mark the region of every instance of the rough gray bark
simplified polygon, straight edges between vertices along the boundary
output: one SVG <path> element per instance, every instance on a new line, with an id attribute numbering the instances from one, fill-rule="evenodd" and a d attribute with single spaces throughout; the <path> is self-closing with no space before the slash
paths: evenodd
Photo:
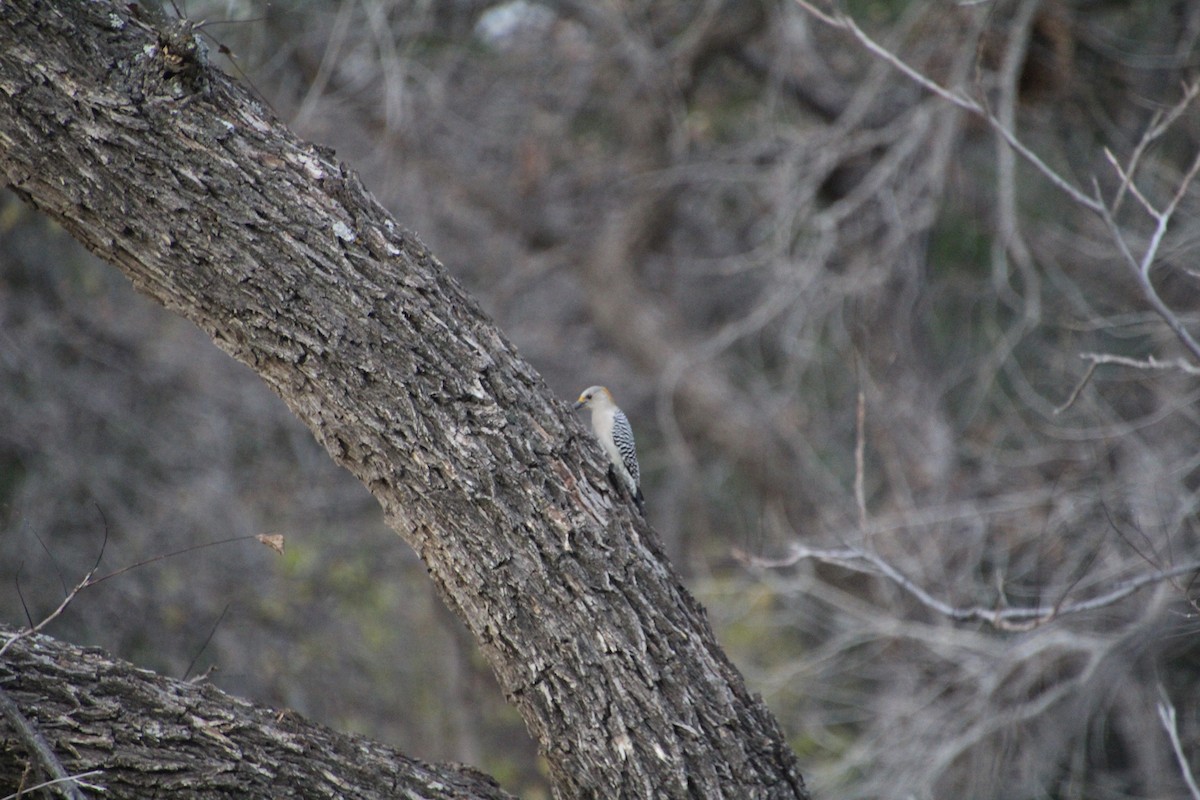
<path id="1" fill-rule="evenodd" d="M 16 641 L 0 661 L 0 689 L 14 704 L 31 729 L 45 741 L 70 776 L 98 769 L 99 773 L 82 780 L 105 789 L 104 797 L 170 797 L 213 798 L 281 797 L 381 799 L 403 797 L 451 800 L 458 798 L 510 798 L 488 777 L 460 765 L 430 765 L 357 737 L 348 736 L 308 722 L 295 715 L 254 706 L 208 685 L 168 679 L 113 659 L 98 649 L 76 647 L 38 634 Z M 41 780 L 37 759 L 31 759 L 27 742 L 9 727 L 0 729 L 0 794 L 15 793 L 30 761 L 34 763 L 23 783 L 28 786 Z M 0 627 L 0 640 L 16 633 Z M 100 793 L 84 790 L 89 798 Z"/>
<path id="2" fill-rule="evenodd" d="M 559 797 L 806 797 L 803 781 L 778 725 L 717 645 L 701 608 L 682 586 L 650 531 L 604 477 L 597 448 L 565 404 L 559 402 L 430 253 L 397 225 L 331 152 L 298 140 L 239 88 L 209 68 L 186 25 L 159 30 L 118 4 L 13 1 L 0 14 L 0 163 L 6 182 L 150 295 L 207 331 L 219 346 L 257 371 L 311 429 L 335 459 L 364 482 L 382 505 L 390 523 L 422 557 L 447 604 L 464 620 L 545 754 Z"/>

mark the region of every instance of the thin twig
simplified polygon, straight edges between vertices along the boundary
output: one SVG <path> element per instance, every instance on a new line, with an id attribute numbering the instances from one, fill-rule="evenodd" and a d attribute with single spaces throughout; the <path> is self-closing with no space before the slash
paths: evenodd
<path id="1" fill-rule="evenodd" d="M 1176 193 L 1165 209 L 1158 211 L 1146 203 L 1147 211 L 1157 222 L 1154 232 L 1141 259 L 1133 263 L 1137 272 L 1147 279 L 1170 221 L 1181 199 L 1200 168 L 1200 153 L 1199 151 L 1191 166 L 1179 184 Z"/>
<path id="2" fill-rule="evenodd" d="M 1170 740 L 1174 754 L 1193 800 L 1200 800 L 1200 789 L 1192 772 L 1187 758 L 1183 751 L 1178 731 L 1176 714 L 1176 710 L 1165 691 L 1160 686 L 1160 693 L 1163 699 L 1157 704 L 1157 708 L 1160 720 Z"/>
<path id="3" fill-rule="evenodd" d="M 35 529 L 32 533 L 43 551 L 50 560 L 53 567 L 58 578 L 64 594 L 69 591 L 67 586 L 66 577 L 63 572 L 59 563 L 40 534 Z"/>
<path id="4" fill-rule="evenodd" d="M 38 633 L 48 624 L 62 614 L 82 589 L 90 585 L 91 578 L 94 572 L 94 567 L 82 580 L 73 587 L 56 609 L 36 624 L 31 624 L 14 634 L 9 635 L 8 639 L 0 648 L 0 658 L 2 658 L 11 645 L 15 642 L 30 635 Z"/>
<path id="5" fill-rule="evenodd" d="M 89 585 L 98 584 L 135 569 L 170 558 L 211 547 L 253 539 L 257 540 L 257 535 L 245 535 L 202 543 L 166 553 L 162 553 L 125 566 L 99 577 L 92 581 Z"/>
<path id="6" fill-rule="evenodd" d="M 91 789 L 101 793 L 107 791 L 105 787 L 83 781 L 82 778 L 103 774 L 103 770 L 91 770 L 59 779 L 49 780 L 23 788 L 19 791 L 6 796 L 0 800 L 16 800 L 39 789 L 50 787 L 66 781 L 71 781 L 84 788 Z"/>
<path id="7" fill-rule="evenodd" d="M 1184 196 L 1200 170 L 1200 151 L 1196 156 L 1176 188 L 1175 193 L 1165 208 L 1158 210 L 1134 183 L 1134 174 L 1142 154 L 1148 145 L 1163 134 L 1170 126 L 1191 104 L 1200 92 L 1200 81 L 1184 86 L 1184 96 L 1168 113 L 1156 116 L 1136 147 L 1127 165 L 1122 167 L 1112 153 L 1106 149 L 1104 154 L 1121 179 L 1121 184 L 1110 206 L 1101 203 L 1100 214 L 1126 261 L 1133 271 L 1145 297 L 1196 359 L 1200 361 L 1200 346 L 1158 294 L 1150 279 L 1150 273 L 1171 220 Z M 1141 259 L 1135 258 L 1114 218 L 1126 189 L 1134 195 L 1147 213 L 1157 223 Z M 1102 199 L 1098 184 L 1093 181 L 1096 200 Z"/>
<path id="8" fill-rule="evenodd" d="M 217 629 L 225 617 L 232 603 L 227 603 L 218 618 L 212 626 L 207 637 L 189 664 L 181 680 L 186 681 L 196 663 L 211 641 Z"/>
<path id="9" fill-rule="evenodd" d="M 1133 177 L 1137 162 L 1141 154 L 1139 150 L 1147 141 L 1144 136 L 1131 156 L 1129 167 L 1122 167 L 1114 154 L 1106 147 L 1103 151 L 1106 158 L 1121 179 L 1121 183 L 1111 205 L 1111 213 L 1115 214 L 1122 202 L 1125 192 L 1133 194 L 1147 212 L 1153 216 L 1157 216 L 1157 211 L 1137 186 Z"/>
<path id="10" fill-rule="evenodd" d="M 867 515 L 865 503 L 864 475 L 865 433 L 865 394 L 860 387 L 857 397 L 856 424 L 855 465 L 855 499 L 858 511 L 860 531 L 865 533 L 867 529 Z"/>
<path id="11" fill-rule="evenodd" d="M 1064 412 L 1073 406 L 1083 390 L 1090 381 L 1095 372 L 1097 367 L 1097 363 L 1093 361 L 1088 366 L 1084 374 L 1064 403 L 1053 410 L 1053 415 L 1058 415 Z"/>
<path id="12" fill-rule="evenodd" d="M 0 648 L 0 658 L 13 643 L 27 636 L 37 633 L 62 613 L 79 593 L 89 585 L 103 558 L 109 538 L 109 531 L 107 519 L 99 505 L 97 509 L 103 522 L 104 534 L 100 550 L 92 567 L 84 577 L 69 591 L 56 609 L 35 625 L 26 607 L 28 626 L 9 637 Z M 22 595 L 22 604 L 24 600 Z"/>
<path id="13" fill-rule="evenodd" d="M 1111 205 L 1114 216 L 1119 209 L 1125 192 L 1132 187 L 1132 177 L 1136 172 L 1141 158 L 1148 146 L 1163 135 L 1185 111 L 1200 93 L 1200 80 L 1189 85 L 1185 84 L 1183 88 L 1183 98 L 1166 113 L 1159 112 L 1154 115 L 1145 133 L 1134 148 L 1127 165 L 1123 168 L 1119 167 L 1111 153 L 1105 148 L 1105 155 L 1122 176 L 1123 180 Z M 1144 205 L 1149 205 L 1143 200 Z"/>
<path id="14" fill-rule="evenodd" d="M 1167 220 L 1174 214 L 1187 191 L 1200 169 L 1200 152 L 1198 152 L 1191 165 L 1177 187 L 1176 192 L 1167 207 L 1162 213 Z"/>
<path id="15" fill-rule="evenodd" d="M 86 796 L 75 782 L 67 773 L 59 760 L 41 734 L 25 717 L 4 688 L 0 686 L 0 712 L 7 720 L 19 739 L 28 747 L 30 752 L 42 765 L 53 782 L 64 783 L 60 788 L 63 794 L 72 800 L 86 800 Z"/>
<path id="16" fill-rule="evenodd" d="M 191 546 L 167 553 L 157 555 L 131 564 L 99 577 L 94 576 L 100 564 L 108 538 L 108 532 L 106 523 L 104 543 L 93 567 L 70 591 L 57 608 L 36 624 L 30 624 L 16 633 L 10 635 L 0 648 L 0 658 L 14 642 L 41 631 L 52 621 L 62 614 L 80 592 L 85 589 L 140 567 L 166 559 L 198 550 L 245 540 L 258 539 L 253 535 L 239 536 Z"/>

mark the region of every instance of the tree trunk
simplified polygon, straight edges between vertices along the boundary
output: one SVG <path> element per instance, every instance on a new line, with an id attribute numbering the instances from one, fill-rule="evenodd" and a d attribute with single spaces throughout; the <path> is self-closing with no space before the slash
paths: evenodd
<path id="1" fill-rule="evenodd" d="M 490 778 L 462 765 L 433 765 L 417 761 L 380 745 L 314 725 L 293 714 L 273 712 L 234 698 L 207 684 L 171 680 L 110 658 L 100 650 L 80 648 L 37 634 L 14 642 L 0 662 L 0 708 L 5 708 L 4 748 L 0 748 L 0 791 L 6 795 L 44 780 L 45 766 L 29 756 L 32 745 L 15 730 L 25 726 L 46 744 L 69 775 L 99 771 L 81 780 L 105 789 L 104 797 L 154 797 L 231 798 L 300 796 L 312 798 L 385 798 L 406 797 L 451 800 L 459 798 L 510 798 Z M 6 640 L 15 632 L 0 627 L 0 638 Z M 13 725 L 12 707 L 20 719 Z M 84 789 L 86 796 L 101 795 Z"/>
<path id="2" fill-rule="evenodd" d="M 7 0 L 0 15 L 0 167 L 8 184 L 127 275 L 139 289 L 195 322 L 225 350 L 257 371 L 311 429 L 336 460 L 363 481 L 383 506 L 389 522 L 424 560 L 444 600 L 466 623 L 548 760 L 558 797 L 807 797 L 803 781 L 778 725 L 716 644 L 702 609 L 681 585 L 652 532 L 605 478 L 598 446 L 421 243 L 398 226 L 332 152 L 301 141 L 208 63 L 199 39 L 185 23 L 158 26 L 139 18 L 136 4 Z"/>

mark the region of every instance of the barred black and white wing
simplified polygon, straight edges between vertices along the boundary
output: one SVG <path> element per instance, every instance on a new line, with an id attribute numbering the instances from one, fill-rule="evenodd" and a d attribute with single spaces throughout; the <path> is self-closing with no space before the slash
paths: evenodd
<path id="1" fill-rule="evenodd" d="M 617 408 L 614 413 L 612 437 L 621 458 L 622 464 L 632 480 L 631 490 L 636 491 L 640 486 L 640 469 L 637 457 L 634 437 L 632 429 L 624 412 Z"/>

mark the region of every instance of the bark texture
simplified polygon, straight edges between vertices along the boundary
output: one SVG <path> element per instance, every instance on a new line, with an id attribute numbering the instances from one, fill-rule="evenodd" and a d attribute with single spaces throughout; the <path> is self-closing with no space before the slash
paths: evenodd
<path id="1" fill-rule="evenodd" d="M 138 18 L 136 5 L 7 1 L 0 19 L 0 166 L 6 182 L 158 301 L 196 322 L 222 348 L 257 371 L 313 431 L 335 459 L 365 483 L 382 505 L 390 523 L 422 557 L 447 604 L 464 620 L 546 756 L 559 797 L 806 797 L 803 781 L 778 725 L 716 644 L 702 609 L 684 589 L 651 532 L 605 478 L 598 449 L 568 407 L 557 399 L 422 244 L 396 224 L 332 152 L 298 140 L 245 92 L 209 67 L 197 36 L 183 23 L 165 27 Z"/>
<path id="2" fill-rule="evenodd" d="M 510 798 L 489 777 L 459 765 L 433 765 L 414 760 L 380 745 L 309 723 L 293 714 L 257 707 L 208 685 L 171 680 L 111 658 L 100 650 L 77 647 L 37 634 L 17 641 L 0 660 L 0 688 L 31 731 L 46 743 L 69 775 L 98 771 L 82 780 L 105 790 L 103 796 L 115 798 L 177 797 L 210 798 L 285 797 L 328 798 L 425 798 L 435 800 L 458 798 Z M 0 719 L 0 790 L 5 796 L 43 780 L 44 768 L 26 740 L 7 716 Z M 0 637 L 6 639 L 15 632 L 0 627 Z M 85 789 L 85 797 L 101 794 Z"/>

